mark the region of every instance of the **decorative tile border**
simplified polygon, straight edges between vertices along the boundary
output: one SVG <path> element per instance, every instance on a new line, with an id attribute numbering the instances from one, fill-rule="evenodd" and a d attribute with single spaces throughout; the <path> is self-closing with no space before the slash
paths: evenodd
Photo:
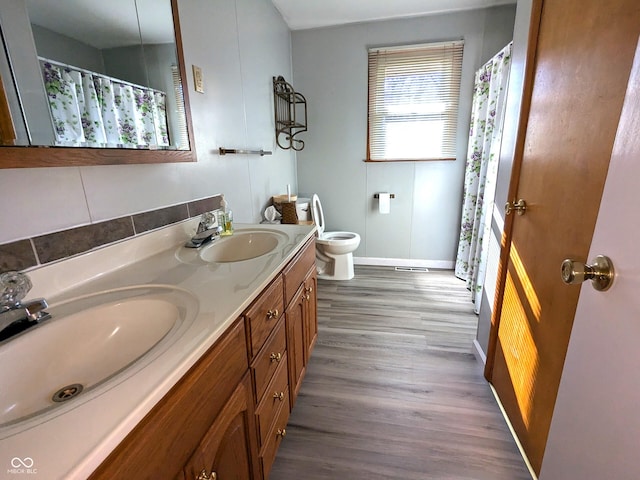
<path id="1" fill-rule="evenodd" d="M 189 214 L 187 204 L 183 204 L 131 216 L 136 233 L 144 232 L 182 221 L 189 218 Z"/>
<path id="2" fill-rule="evenodd" d="M 19 241 L 0 245 L 0 272 L 15 270 L 21 270 L 38 264 L 36 255 L 34 249 L 30 240 L 21 240 Z"/>
<path id="3" fill-rule="evenodd" d="M 76 255 L 159 228 L 174 224 L 209 211 L 220 209 L 222 196 L 217 195 L 207 198 L 151 211 L 61 231 L 32 238 L 0 245 L 0 272 L 12 270 L 24 270 L 38 265 L 42 265 Z"/>

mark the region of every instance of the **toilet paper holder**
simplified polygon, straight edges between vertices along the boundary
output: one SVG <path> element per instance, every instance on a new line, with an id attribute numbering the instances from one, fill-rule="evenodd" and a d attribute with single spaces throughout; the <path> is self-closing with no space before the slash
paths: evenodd
<path id="1" fill-rule="evenodd" d="M 389 196 L 392 200 L 393 199 L 395 198 L 395 194 L 389 194 Z M 377 193 L 372 196 L 377 199 L 379 198 L 379 193 Z"/>

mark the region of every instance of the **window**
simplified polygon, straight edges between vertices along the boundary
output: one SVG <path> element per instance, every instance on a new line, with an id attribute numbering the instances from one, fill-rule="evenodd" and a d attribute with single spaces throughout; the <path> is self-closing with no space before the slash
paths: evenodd
<path id="1" fill-rule="evenodd" d="M 458 105 L 464 41 L 451 42 L 373 49 L 369 49 L 368 161 L 432 160 L 454 160 L 456 155 L 456 138 Z"/>

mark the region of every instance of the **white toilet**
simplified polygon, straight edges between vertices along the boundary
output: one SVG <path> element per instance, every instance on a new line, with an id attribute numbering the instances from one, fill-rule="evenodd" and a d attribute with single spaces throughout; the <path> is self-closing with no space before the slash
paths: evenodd
<path id="1" fill-rule="evenodd" d="M 317 228 L 318 237 L 316 239 L 316 265 L 319 278 L 331 280 L 348 280 L 354 277 L 353 257 L 352 252 L 356 250 L 360 242 L 360 237 L 357 233 L 337 231 L 338 232 L 325 232 L 325 222 L 322 207 L 319 199 L 317 195 L 313 194 L 311 201 L 311 216 L 313 221 Z"/>

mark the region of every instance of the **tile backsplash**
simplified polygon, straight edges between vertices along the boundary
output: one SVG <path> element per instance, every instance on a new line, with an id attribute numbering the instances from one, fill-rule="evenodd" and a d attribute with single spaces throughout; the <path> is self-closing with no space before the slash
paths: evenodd
<path id="1" fill-rule="evenodd" d="M 12 270 L 22 270 L 60 260 L 76 255 L 159 228 L 183 221 L 209 211 L 216 210 L 221 207 L 221 194 L 207 198 L 115 219 L 74 228 L 0 245 L 0 272 Z"/>

